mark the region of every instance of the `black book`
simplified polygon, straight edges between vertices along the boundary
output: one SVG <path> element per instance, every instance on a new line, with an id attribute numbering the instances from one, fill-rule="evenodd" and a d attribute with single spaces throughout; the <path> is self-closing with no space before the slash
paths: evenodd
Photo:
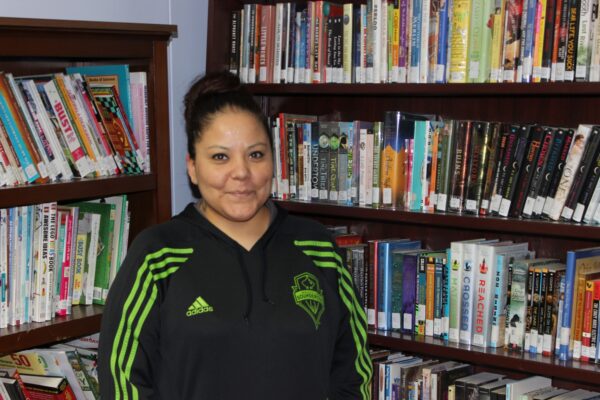
<path id="1" fill-rule="evenodd" d="M 455 145 L 456 145 L 454 129 L 455 125 L 453 120 L 446 120 L 441 130 L 440 135 L 438 148 L 441 153 L 441 162 L 438 162 L 440 172 L 437 176 L 436 183 L 436 210 L 441 211 L 446 211 L 448 204 L 448 198 L 450 194 L 450 186 L 452 182 L 452 177 L 455 153 Z"/>
<path id="2" fill-rule="evenodd" d="M 569 19 L 569 0 L 563 0 L 560 20 L 555 22 L 559 27 L 558 31 L 559 33 L 557 53 L 556 71 L 551 71 L 551 80 L 558 81 L 564 81 L 565 64 L 567 49 L 567 42 Z"/>
<path id="3" fill-rule="evenodd" d="M 566 133 L 561 151 L 553 173 L 552 179 L 548 187 L 548 191 L 545 197 L 545 201 L 540 215 L 547 216 L 551 212 L 554 198 L 557 192 L 567 158 L 574 137 L 575 129 L 569 128 Z"/>
<path id="4" fill-rule="evenodd" d="M 586 182 L 589 173 L 598 155 L 598 150 L 600 147 L 600 127 L 594 126 L 591 131 L 590 136 L 584 149 L 579 167 L 576 172 L 574 180 L 561 213 L 561 219 L 569 221 L 572 217 L 580 194 Z"/>
<path id="5" fill-rule="evenodd" d="M 511 125 L 506 124 L 502 124 L 502 138 L 505 142 L 502 152 L 502 156 L 499 160 L 497 181 L 494 194 L 493 194 L 490 206 L 490 213 L 496 216 L 499 212 L 502 199 L 504 197 L 504 193 L 510 170 L 511 161 L 517 146 L 518 140 L 518 131 L 511 129 Z"/>
<path id="6" fill-rule="evenodd" d="M 516 187 L 513 200 L 510 207 L 509 216 L 514 217 L 518 217 L 520 216 L 525 204 L 529 190 L 530 185 L 536 170 L 537 164 L 545 133 L 544 127 L 537 125 L 532 125 L 530 128 L 530 136 L 518 181 Z"/>
<path id="7" fill-rule="evenodd" d="M 521 171 L 527 148 L 529 141 L 530 129 L 530 125 L 512 125 L 510 129 L 517 134 L 517 138 L 514 150 L 511 155 L 505 183 L 502 194 L 502 198 L 498 214 L 505 217 L 508 216 L 513 197 Z"/>
<path id="8" fill-rule="evenodd" d="M 547 0 L 545 19 L 545 26 L 541 68 L 540 75 L 540 82 L 549 82 L 551 73 L 553 46 L 555 29 L 556 4 L 556 0 Z M 535 70 L 534 72 L 534 78 L 535 76 Z"/>
<path id="9" fill-rule="evenodd" d="M 514 382 L 514 379 L 504 378 L 506 379 L 502 379 L 488 383 L 484 384 L 479 387 L 479 400 L 491 400 L 492 393 L 493 391 L 501 388 L 505 388 L 507 383 Z"/>
<path id="10" fill-rule="evenodd" d="M 569 129 L 558 128 L 554 128 L 554 137 L 551 144 L 546 164 L 544 167 L 541 179 L 540 186 L 538 190 L 533 208 L 532 217 L 540 217 L 542 213 L 547 194 L 548 194 L 551 183 L 557 171 L 557 167 L 565 145 L 565 139 L 572 136 L 572 131 L 569 135 Z"/>
<path id="11" fill-rule="evenodd" d="M 502 386 L 504 387 L 501 387 L 492 391 L 490 396 L 490 400 L 505 400 L 506 398 L 506 386 Z"/>
<path id="12" fill-rule="evenodd" d="M 472 127 L 472 122 L 464 120 L 455 121 L 454 133 L 456 145 L 453 165 L 451 169 L 453 173 L 452 178 L 448 208 L 449 211 L 462 212 L 469 157 L 469 153 Z"/>
<path id="13" fill-rule="evenodd" d="M 551 127 L 545 127 L 544 132 L 537 159 L 526 196 L 521 215 L 528 218 L 532 216 L 536 200 L 541 186 L 546 165 L 549 159 L 549 155 L 555 136 L 555 129 Z"/>
<path id="14" fill-rule="evenodd" d="M 26 398 L 19 383 L 17 379 L 9 377 L 0 377 L 0 384 L 3 384 L 6 390 L 10 397 L 11 398 L 6 400 L 25 400 Z"/>
<path id="15" fill-rule="evenodd" d="M 503 149 L 500 131 L 501 124 L 496 122 L 490 123 L 491 137 L 489 143 L 489 157 L 484 179 L 484 184 L 482 192 L 479 213 L 481 215 L 487 215 L 489 210 L 490 203 L 497 175 L 496 173 L 498 169 L 498 160 L 501 156 L 501 150 Z"/>
<path id="16" fill-rule="evenodd" d="M 472 131 L 469 155 L 469 163 L 465 193 L 464 208 L 465 212 L 475 214 L 479 212 L 484 182 L 487 171 L 487 166 L 489 158 L 490 145 L 492 133 L 490 123 L 477 121 L 472 123 Z"/>
<path id="17" fill-rule="evenodd" d="M 573 216 L 573 220 L 580 223 L 581 221 L 588 222 L 584 216 L 586 212 L 597 184 L 600 177 L 600 149 L 597 149 L 596 157 L 590 167 L 590 170 L 577 202 Z M 594 127 L 595 129 L 599 127 Z"/>
<path id="18" fill-rule="evenodd" d="M 230 44 L 230 52 L 229 71 L 234 74 L 239 75 L 239 62 L 240 56 L 239 52 L 240 48 L 241 15 L 241 10 L 233 10 L 231 16 Z"/>
<path id="19" fill-rule="evenodd" d="M 286 79 L 287 83 L 294 83 L 295 63 L 296 46 L 300 45 L 296 43 L 296 32 L 297 26 L 296 19 L 296 11 L 297 5 L 293 2 L 288 3 L 288 15 L 289 13 L 288 22 L 288 52 L 286 69 L 287 77 Z"/>
<path id="20" fill-rule="evenodd" d="M 569 0 L 569 13 L 567 31 L 567 38 L 565 62 L 565 74 L 564 81 L 575 81 L 575 73 L 577 57 L 577 43 L 579 31 L 580 7 L 581 0 Z"/>
<path id="21" fill-rule="evenodd" d="M 437 398 L 441 400 L 445 398 L 444 395 L 447 391 L 449 386 L 454 384 L 456 380 L 473 374 L 473 365 L 463 363 L 442 371 L 439 371 L 437 381 Z"/>
<path id="22" fill-rule="evenodd" d="M 473 376 L 473 379 L 466 382 L 465 400 L 477 400 L 479 397 L 479 387 L 484 384 L 497 381 L 504 378 L 504 375 L 488 372 L 482 372 Z"/>

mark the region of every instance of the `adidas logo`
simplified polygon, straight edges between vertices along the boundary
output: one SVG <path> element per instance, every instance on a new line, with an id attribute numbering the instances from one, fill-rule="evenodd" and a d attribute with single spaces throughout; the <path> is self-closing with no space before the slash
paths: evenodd
<path id="1" fill-rule="evenodd" d="M 194 303 L 190 305 L 187 312 L 186 311 L 186 316 L 189 317 L 200 314 L 208 312 L 212 312 L 214 311 L 213 307 L 208 304 L 200 295 L 194 302 Z"/>

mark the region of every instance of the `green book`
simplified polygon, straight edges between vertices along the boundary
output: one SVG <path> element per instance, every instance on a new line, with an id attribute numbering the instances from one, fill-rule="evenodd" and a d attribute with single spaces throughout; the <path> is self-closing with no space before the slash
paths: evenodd
<path id="1" fill-rule="evenodd" d="M 79 207 L 80 219 L 82 213 L 95 213 L 101 216 L 99 229 L 96 262 L 96 268 L 94 276 L 93 304 L 104 304 L 107 296 L 110 282 L 110 276 L 111 260 L 113 248 L 113 240 L 115 220 L 116 208 L 115 204 L 107 203 L 81 202 L 70 204 Z"/>

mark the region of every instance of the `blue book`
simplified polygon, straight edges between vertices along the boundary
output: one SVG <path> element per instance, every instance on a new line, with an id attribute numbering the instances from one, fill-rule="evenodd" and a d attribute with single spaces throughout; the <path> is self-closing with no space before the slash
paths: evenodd
<path id="1" fill-rule="evenodd" d="M 402 332 L 412 334 L 414 332 L 416 309 L 417 268 L 419 256 L 420 252 L 417 251 L 413 253 L 405 254 L 403 258 L 402 300 Z"/>
<path id="2" fill-rule="evenodd" d="M 407 82 L 410 83 L 419 83 L 420 53 L 422 25 L 422 1 L 414 1 L 412 7 L 413 12 L 411 25 L 412 29 L 411 34 L 411 41 L 410 45 L 411 47 L 409 68 L 409 72 Z M 424 49 L 425 52 L 428 49 Z"/>
<path id="3" fill-rule="evenodd" d="M 415 121 L 414 132 L 413 157 L 411 175 L 410 200 L 409 210 L 414 211 L 419 211 L 422 209 L 423 193 L 422 171 L 426 162 L 427 129 L 428 121 Z"/>
<path id="4" fill-rule="evenodd" d="M 523 17 L 526 13 L 526 24 L 522 32 L 521 44 L 522 48 L 522 53 L 521 68 L 522 72 L 521 81 L 525 83 L 531 82 L 533 55 L 534 33 L 534 28 L 536 16 L 537 5 L 538 1 L 536 0 L 526 0 L 526 4 L 523 5 Z"/>
<path id="5" fill-rule="evenodd" d="M 450 304 L 450 281 L 451 259 L 451 249 L 447 247 L 446 254 L 446 262 L 443 267 L 444 269 L 443 274 L 442 307 L 442 325 L 441 338 L 444 340 L 449 340 L 449 326 Z"/>
<path id="6" fill-rule="evenodd" d="M 448 52 L 448 44 L 449 20 L 448 11 L 450 0 L 441 1 L 441 7 L 439 11 L 439 27 L 438 36 L 437 61 L 435 75 L 435 83 L 446 83 L 446 68 Z"/>
<path id="7" fill-rule="evenodd" d="M 573 348 L 571 348 L 571 334 L 573 314 L 575 311 L 575 296 L 578 290 L 577 286 L 578 276 L 600 271 L 600 247 L 593 247 L 591 248 L 581 249 L 567 252 L 566 263 L 565 296 L 561 325 L 560 326 L 560 339 L 559 360 L 567 360 L 573 357 Z"/>
<path id="8" fill-rule="evenodd" d="M 22 169 L 28 182 L 32 183 L 41 177 L 40 176 L 30 154 L 22 137 L 22 134 L 28 134 L 25 132 L 20 132 L 12 113 L 11 108 L 4 94 L 0 93 L 0 119 L 17 156 Z"/>
<path id="9" fill-rule="evenodd" d="M 408 239 L 388 239 L 379 241 L 377 253 L 378 255 L 378 298 L 378 309 L 377 328 L 384 330 L 392 330 L 392 289 L 393 267 L 393 251 L 416 249 L 420 248 L 421 244 L 419 240 L 412 241 Z"/>
<path id="10" fill-rule="evenodd" d="M 127 115 L 128 120 L 133 131 L 135 131 L 132 109 L 130 90 L 130 85 L 129 66 L 126 64 L 114 64 L 112 65 L 92 65 L 68 67 L 66 69 L 67 74 L 79 73 L 86 76 L 116 75 L 118 80 L 118 93 Z"/>

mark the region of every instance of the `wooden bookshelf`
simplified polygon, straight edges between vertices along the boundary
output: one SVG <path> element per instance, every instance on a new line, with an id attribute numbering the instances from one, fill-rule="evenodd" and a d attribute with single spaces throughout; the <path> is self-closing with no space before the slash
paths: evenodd
<path id="1" fill-rule="evenodd" d="M 286 113 L 326 115 L 337 114 L 343 120 L 382 121 L 385 111 L 398 110 L 408 112 L 442 115 L 449 118 L 522 123 L 534 122 L 548 125 L 573 127 L 581 123 L 600 124 L 600 83 L 572 83 L 500 84 L 254 84 L 248 86 L 267 114 Z M 445 249 L 452 240 L 486 237 L 529 242 L 530 248 L 536 250 L 538 256 L 565 259 L 567 250 L 600 245 L 600 227 L 578 224 L 439 213 L 412 212 L 295 201 L 279 201 L 280 205 L 294 214 L 316 219 L 329 225 L 347 225 L 364 236 L 365 240 L 399 236 L 420 239 L 427 249 Z M 370 344 L 438 358 L 460 360 L 474 364 L 477 369 L 505 371 L 512 376 L 540 374 L 552 377 L 555 385 L 570 388 L 584 387 L 600 391 L 600 368 L 593 364 L 573 362 L 564 363 L 552 358 L 511 354 L 501 350 L 486 351 L 454 345 L 430 338 L 420 338 L 392 333 L 373 331 L 369 334 Z M 228 69 L 231 12 L 242 8 L 246 1 L 230 0 L 210 0 L 209 4 L 207 56 L 207 71 Z"/>
<path id="2" fill-rule="evenodd" d="M 143 71 L 147 72 L 150 130 L 151 134 L 150 145 L 151 173 L 145 175 L 75 180 L 67 182 L 0 188 L 0 207 L 5 208 L 54 201 L 62 202 L 89 199 L 127 193 L 131 215 L 130 238 L 145 228 L 171 217 L 168 80 L 167 69 L 167 48 L 171 39 L 178 32 L 175 25 L 138 24 L 57 20 L 12 18 L 0 18 L 0 70 L 19 76 L 64 72 L 64 67 L 93 64 L 129 64 L 132 71 Z M 79 306 L 73 308 L 72 315 L 43 323 L 32 323 L 0 330 L 0 355 L 20 350 L 99 332 L 102 306 Z"/>

